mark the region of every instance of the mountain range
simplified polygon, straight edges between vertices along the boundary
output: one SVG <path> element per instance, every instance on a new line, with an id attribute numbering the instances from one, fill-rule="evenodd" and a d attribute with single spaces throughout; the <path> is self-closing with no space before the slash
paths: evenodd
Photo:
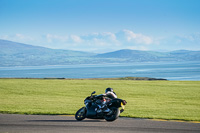
<path id="1" fill-rule="evenodd" d="M 20 43 L 4 40 L 0 40 L 0 67 L 13 66 L 31 66 L 54 65 L 58 65 L 81 64 L 91 64 L 114 63 L 119 63 L 142 62 L 148 62 L 171 61 L 200 61 L 200 51 L 179 50 L 175 51 L 167 52 L 143 51 L 137 50 L 124 49 L 112 52 L 105 53 L 101 54 L 70 50 L 54 49 L 47 48 L 38 46 L 34 46 L 26 44 Z"/>

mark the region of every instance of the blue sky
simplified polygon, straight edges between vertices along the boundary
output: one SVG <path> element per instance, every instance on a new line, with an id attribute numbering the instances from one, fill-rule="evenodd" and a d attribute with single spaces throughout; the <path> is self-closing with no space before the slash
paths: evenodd
<path id="1" fill-rule="evenodd" d="M 14 41 L 38 46 L 42 46 L 57 49 L 64 49 L 84 51 L 95 52 L 107 52 L 122 49 L 151 50 L 154 51 L 167 51 L 183 49 L 190 50 L 200 50 L 200 0 L 0 0 L 0 39 Z"/>

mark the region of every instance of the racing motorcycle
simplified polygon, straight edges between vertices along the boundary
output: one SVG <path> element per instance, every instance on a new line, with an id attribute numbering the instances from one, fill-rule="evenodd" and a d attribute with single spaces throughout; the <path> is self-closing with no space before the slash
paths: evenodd
<path id="1" fill-rule="evenodd" d="M 96 93 L 95 91 L 91 93 L 91 96 L 88 96 L 84 101 L 85 107 L 80 108 L 76 113 L 75 116 L 76 120 L 80 121 L 86 118 L 95 119 L 105 119 L 107 121 L 112 121 L 116 120 L 119 116 L 124 110 L 125 106 L 127 102 L 124 100 L 116 98 L 114 99 L 105 98 L 103 94 L 99 95 L 93 95 Z M 102 104 L 102 99 L 106 99 L 106 103 L 103 106 L 105 107 L 101 108 L 99 107 L 101 106 L 98 106 Z M 118 108 L 122 108 L 121 110 Z"/>

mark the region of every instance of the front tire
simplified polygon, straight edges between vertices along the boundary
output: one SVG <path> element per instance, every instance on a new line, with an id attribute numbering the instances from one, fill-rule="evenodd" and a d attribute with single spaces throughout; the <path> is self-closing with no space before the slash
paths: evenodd
<path id="1" fill-rule="evenodd" d="M 83 107 L 77 111 L 75 115 L 76 120 L 80 121 L 86 118 L 86 107 Z"/>
<path id="2" fill-rule="evenodd" d="M 106 115 L 104 116 L 106 117 L 104 117 L 106 121 L 112 121 L 116 120 L 119 116 L 120 113 L 119 108 L 113 107 L 111 107 L 110 110 L 112 111 L 111 114 L 109 114 L 110 112 Z"/>

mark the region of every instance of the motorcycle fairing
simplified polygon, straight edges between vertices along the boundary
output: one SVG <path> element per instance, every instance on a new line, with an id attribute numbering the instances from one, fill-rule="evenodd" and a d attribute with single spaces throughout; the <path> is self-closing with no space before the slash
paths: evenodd
<path id="1" fill-rule="evenodd" d="M 122 101 L 124 100 L 116 98 L 112 100 L 107 104 L 111 106 L 109 107 L 118 107 L 116 108 L 123 107 L 121 105 L 123 104 L 120 104 L 124 102 Z"/>
<path id="2" fill-rule="evenodd" d="M 96 109 L 99 107 L 95 104 L 90 105 L 92 106 L 86 106 L 87 111 L 86 116 L 86 118 L 99 119 L 103 119 L 103 117 L 98 115 L 96 111 Z"/>

